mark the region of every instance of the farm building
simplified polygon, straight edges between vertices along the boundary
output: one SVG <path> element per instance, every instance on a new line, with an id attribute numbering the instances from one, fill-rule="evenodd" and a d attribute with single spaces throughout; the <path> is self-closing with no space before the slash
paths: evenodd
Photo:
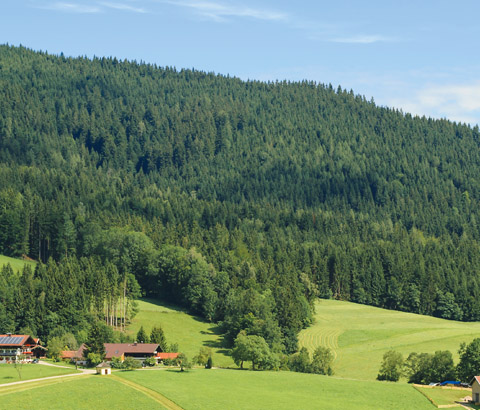
<path id="1" fill-rule="evenodd" d="M 480 376 L 474 376 L 474 377 L 470 383 L 472 387 L 472 399 L 475 404 L 480 404 Z"/>
<path id="2" fill-rule="evenodd" d="M 44 357 L 46 349 L 40 344 L 40 340 L 32 337 L 29 335 L 13 335 L 9 333 L 8 334 L 0 335 L 0 363 L 13 362 L 18 361 L 20 357 L 22 361 L 30 362 L 34 358 Z"/>
<path id="3" fill-rule="evenodd" d="M 160 352 L 156 354 L 157 363 L 159 363 L 164 360 L 172 360 L 177 358 L 179 354 L 180 353 L 174 353 Z"/>
<path id="4" fill-rule="evenodd" d="M 70 351 L 61 351 L 60 354 L 60 358 L 63 360 L 69 360 L 73 362 L 77 362 L 77 364 L 85 364 L 86 362 L 83 357 L 83 352 L 85 348 L 85 344 L 82 344 L 78 350 Z"/>

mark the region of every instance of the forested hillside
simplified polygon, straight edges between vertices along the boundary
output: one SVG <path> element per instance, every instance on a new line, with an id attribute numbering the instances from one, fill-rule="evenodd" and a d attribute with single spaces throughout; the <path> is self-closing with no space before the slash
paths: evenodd
<path id="1" fill-rule="evenodd" d="M 176 302 L 213 321 L 222 321 L 229 342 L 242 330 L 263 336 L 271 347 L 289 352 L 296 350 L 296 333 L 310 321 L 314 297 L 335 298 L 454 319 L 480 320 L 480 207 L 480 129 L 446 121 L 414 117 L 393 109 L 379 107 L 350 91 L 311 82 L 256 82 L 190 70 L 180 70 L 108 58 L 68 58 L 7 46 L 0 46 L 0 253 L 12 256 L 26 255 L 46 263 L 50 257 L 60 264 L 112 263 L 118 276 L 118 293 L 127 292 L 125 278 L 132 273 L 146 294 Z M 3 311 L 16 328 L 25 325 L 2 297 Z M 44 328 L 38 319 L 27 326 Z M 134 293 L 134 278 L 129 282 Z M 91 310 L 101 316 L 101 309 Z"/>

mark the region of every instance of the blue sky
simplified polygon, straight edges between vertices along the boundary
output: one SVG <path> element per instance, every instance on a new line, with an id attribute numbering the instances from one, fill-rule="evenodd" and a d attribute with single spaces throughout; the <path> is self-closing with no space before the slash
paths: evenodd
<path id="1" fill-rule="evenodd" d="M 480 25 L 478 21 L 480 2 L 476 0 L 357 1 L 215 0 L 2 0 L 0 19 L 0 43 L 21 44 L 33 49 L 74 56 L 82 55 L 113 56 L 180 68 L 193 68 L 248 79 L 271 80 L 299 80 L 306 79 L 354 90 L 381 105 L 393 106 L 412 113 L 480 125 Z"/>

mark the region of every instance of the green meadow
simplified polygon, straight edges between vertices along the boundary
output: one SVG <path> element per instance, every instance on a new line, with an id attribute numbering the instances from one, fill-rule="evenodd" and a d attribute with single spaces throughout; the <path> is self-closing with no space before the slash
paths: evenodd
<path id="1" fill-rule="evenodd" d="M 138 300 L 139 311 L 126 331 L 134 337 L 142 325 L 149 335 L 152 327 L 156 325 L 161 325 L 164 331 L 168 344 L 178 343 L 179 351 L 183 352 L 190 358 L 196 355 L 201 347 L 209 347 L 212 349 L 214 366 L 218 366 L 225 367 L 234 365 L 233 361 L 230 356 L 226 355 L 227 351 L 222 346 L 222 339 L 217 325 L 205 321 L 204 319 L 190 315 L 181 309 L 161 303 L 157 301 L 148 299 Z"/>
<path id="2" fill-rule="evenodd" d="M 17 370 L 13 364 L 0 364 L 0 384 L 9 383 L 23 380 L 27 380 L 46 377 L 67 374 L 76 373 L 76 369 L 69 369 L 38 364 L 23 364 L 21 367 L 21 380 Z"/>
<path id="3" fill-rule="evenodd" d="M 33 409 L 37 410 L 90 409 L 133 409 L 137 410 L 162 409 L 161 405 L 145 394 L 107 377 L 97 376 L 82 376 L 36 382 L 4 388 L 0 388 L 0 409 Z"/>
<path id="4" fill-rule="evenodd" d="M 320 345 L 329 347 L 333 350 L 335 358 L 334 365 L 335 375 L 341 377 L 366 380 L 371 380 L 375 379 L 381 364 L 383 354 L 387 351 L 392 349 L 401 352 L 405 357 L 411 352 L 422 352 L 433 353 L 438 350 L 450 350 L 454 356 L 454 360 L 458 360 L 458 349 L 461 342 L 469 342 L 476 337 L 480 337 L 480 322 L 471 323 L 452 321 L 414 314 L 388 310 L 347 302 L 331 300 L 319 300 L 316 305 L 315 323 L 310 327 L 302 331 L 299 336 L 300 346 L 305 346 L 312 352 L 315 347 Z"/>
<path id="5" fill-rule="evenodd" d="M 125 378 L 162 394 L 185 409 L 239 410 L 258 409 L 304 409 L 341 410 L 345 409 L 366 410 L 430 410 L 434 408 L 428 399 L 410 385 L 383 382 L 348 380 L 325 376 L 287 372 L 264 372 L 218 369 L 209 370 L 203 369 L 195 369 L 184 373 L 173 370 L 151 370 L 116 373 L 121 377 Z"/>
<path id="6" fill-rule="evenodd" d="M 13 258 L 1 255 L 0 256 L 0 267 L 2 267 L 5 265 L 10 264 L 10 265 L 15 272 L 21 271 L 25 265 L 30 265 L 34 270 L 36 263 L 37 262 L 25 260 Z"/>
<path id="7" fill-rule="evenodd" d="M 451 388 L 438 386 L 433 388 L 427 387 L 421 387 L 417 386 L 416 389 L 430 399 L 435 405 L 440 406 L 449 406 L 455 404 L 455 402 L 463 402 L 463 399 L 467 396 L 471 397 L 471 389 L 465 389 Z M 462 407 L 459 404 L 458 407 Z"/>

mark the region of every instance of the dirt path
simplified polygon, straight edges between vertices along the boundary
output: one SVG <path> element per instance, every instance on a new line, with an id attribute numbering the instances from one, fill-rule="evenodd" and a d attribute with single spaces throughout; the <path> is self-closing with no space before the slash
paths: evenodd
<path id="1" fill-rule="evenodd" d="M 172 401 L 166 397 L 159 393 L 141 385 L 126 379 L 117 376 L 113 374 L 109 377 L 134 389 L 145 394 L 160 404 L 168 410 L 183 410 L 182 408 Z"/>
<path id="2" fill-rule="evenodd" d="M 51 380 L 71 377 L 92 374 L 96 373 L 96 370 L 86 369 L 78 369 L 81 373 L 74 373 L 54 376 L 50 376 L 41 378 L 32 379 L 0 384 L 0 388 L 11 386 L 16 386 L 16 385 L 32 383 L 48 380 Z M 75 369 L 66 366 L 56 365 L 49 363 L 40 361 L 37 365 L 42 365 L 69 369 L 73 371 Z M 1 393 L 5 390 L 0 390 Z"/>
<path id="3" fill-rule="evenodd" d="M 78 369 L 74 369 L 71 367 L 60 365 L 58 365 L 43 361 L 39 361 L 39 363 L 37 364 L 48 366 L 62 368 L 64 368 L 72 370 L 76 370 L 80 371 L 84 374 L 95 374 L 96 372 L 96 370 L 92 369 L 86 369 L 82 368 Z"/>

